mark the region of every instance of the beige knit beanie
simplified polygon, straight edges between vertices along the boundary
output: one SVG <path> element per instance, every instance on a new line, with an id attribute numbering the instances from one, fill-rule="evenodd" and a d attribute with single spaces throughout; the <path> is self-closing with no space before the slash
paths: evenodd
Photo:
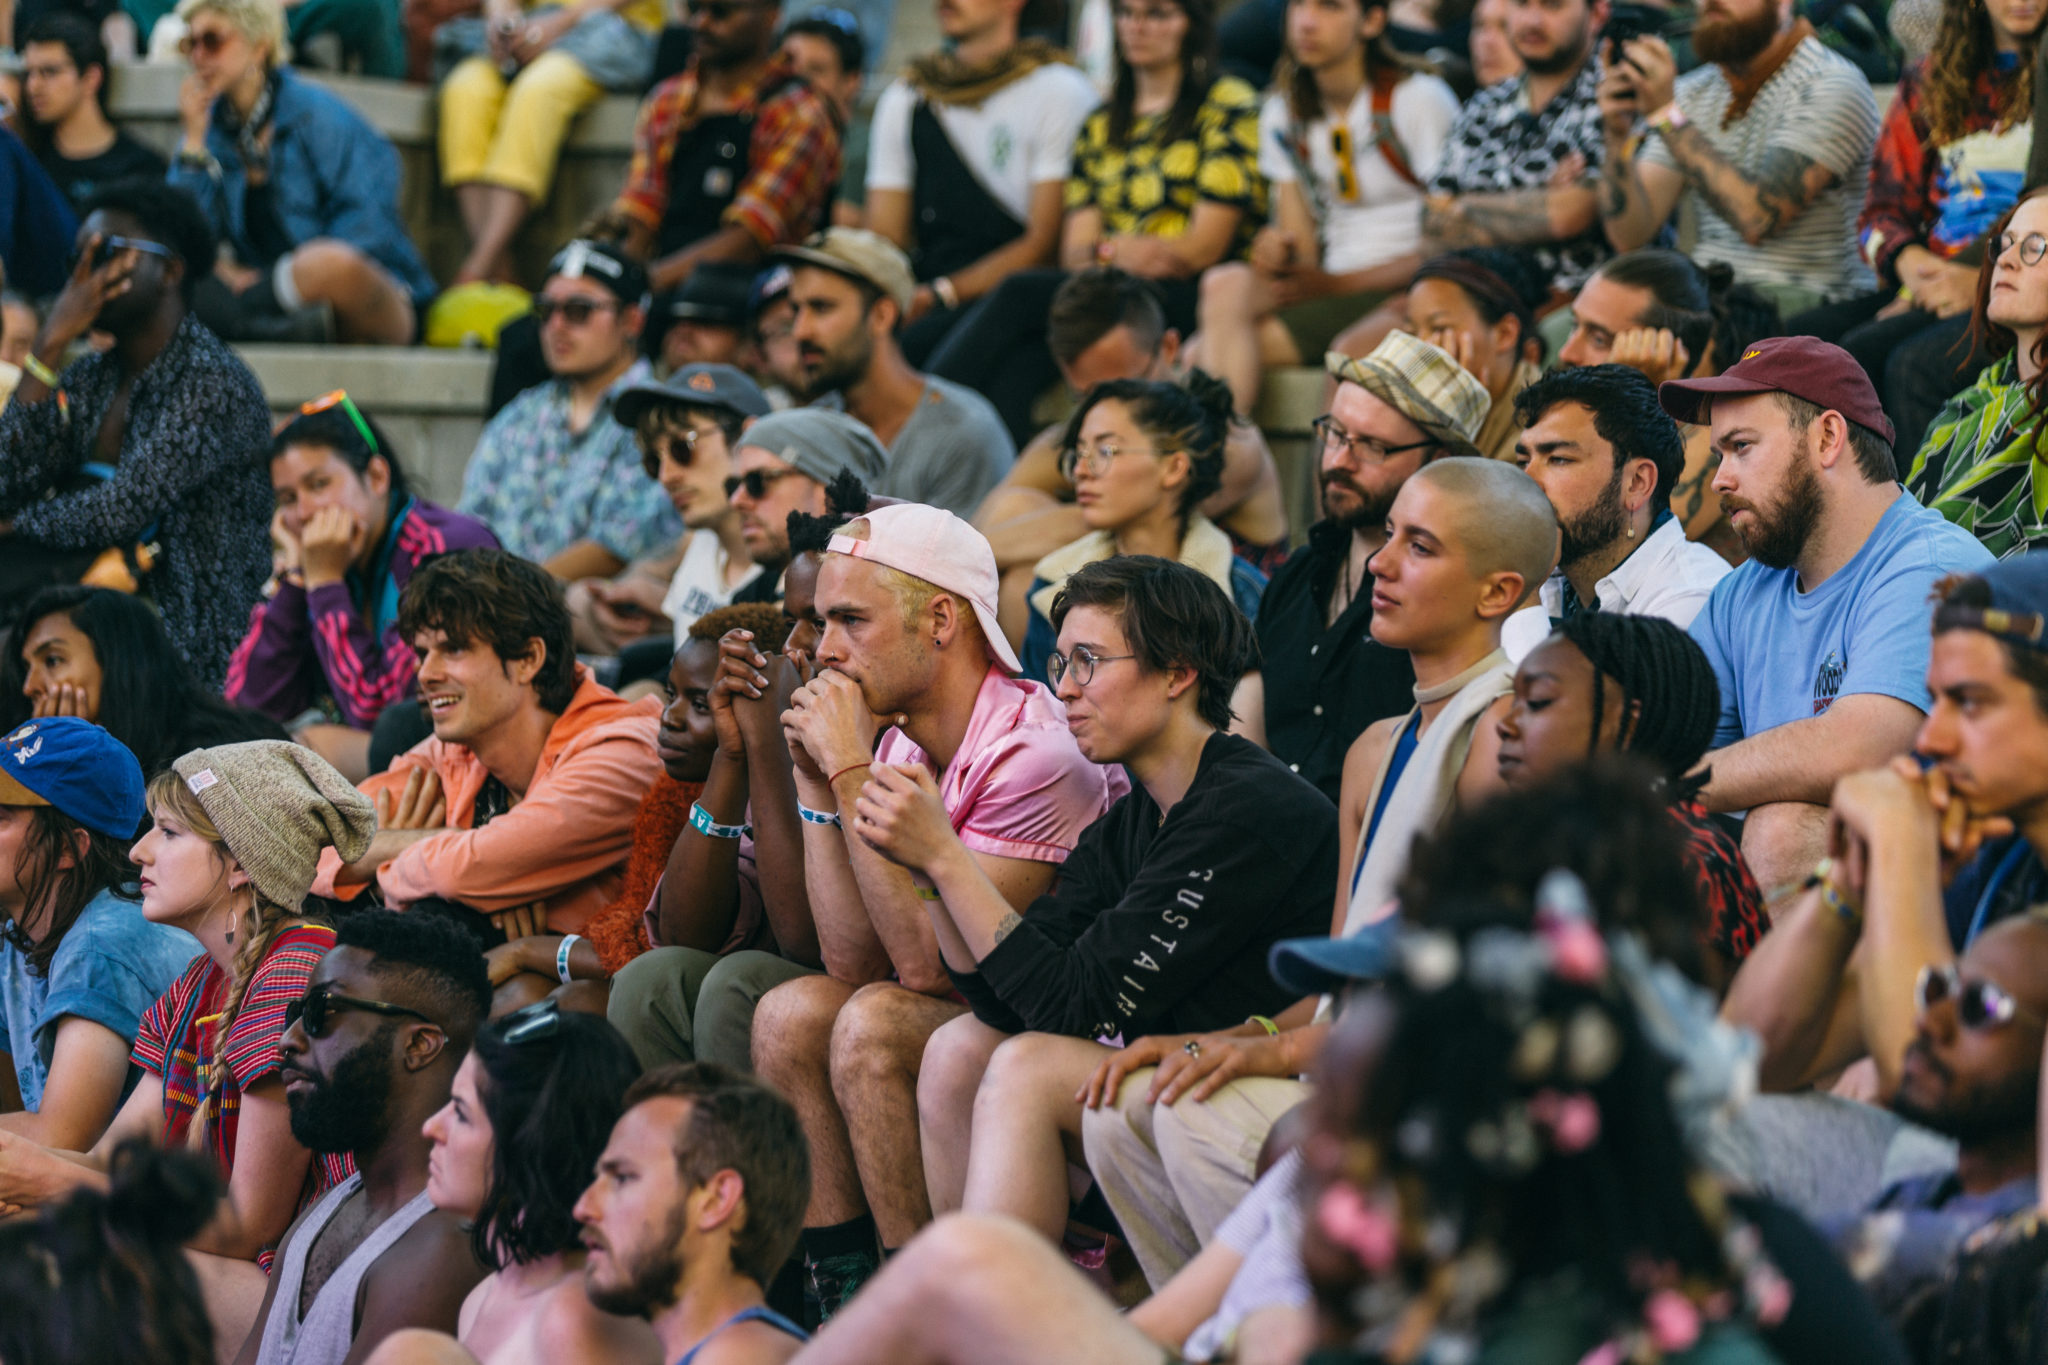
<path id="1" fill-rule="evenodd" d="M 173 768 L 200 802 L 224 842 L 265 901 L 291 910 L 300 907 L 314 880 L 321 848 L 331 843 L 346 862 L 364 855 L 377 827 L 374 805 L 326 761 L 306 747 L 285 741 L 261 740 L 192 750 L 175 761 Z"/>

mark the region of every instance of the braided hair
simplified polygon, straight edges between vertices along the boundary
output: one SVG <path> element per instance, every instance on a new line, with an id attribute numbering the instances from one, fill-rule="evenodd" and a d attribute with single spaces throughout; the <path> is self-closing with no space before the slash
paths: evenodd
<path id="1" fill-rule="evenodd" d="M 1685 776 L 1711 746 L 1721 706 L 1716 678 L 1703 649 L 1683 630 L 1662 618 L 1606 612 L 1581 612 L 1560 622 L 1555 634 L 1579 649 L 1592 665 L 1595 673 L 1589 751 L 1597 744 L 1607 699 L 1605 695 L 1610 677 L 1619 687 L 1622 724 L 1618 740 L 1619 751 L 1651 759 L 1662 772 L 1676 801 L 1690 798 L 1710 775 Z"/>
<path id="2" fill-rule="evenodd" d="M 212 1053 L 204 1068 L 205 1090 L 204 1103 L 214 1121 L 219 1120 L 222 1092 L 221 1077 L 227 1074 L 226 1054 L 230 1036 L 255 974 L 282 932 L 290 923 L 307 917 L 304 911 L 267 902 L 252 881 L 247 890 L 247 905 L 235 913 L 235 928 L 230 940 L 235 946 L 228 988 L 217 1023 Z M 167 768 L 152 778 L 147 788 L 147 805 L 153 816 L 166 811 L 196 837 L 208 842 L 219 860 L 233 856 L 199 800 L 173 769 Z M 230 890 L 229 898 L 241 894 Z"/>

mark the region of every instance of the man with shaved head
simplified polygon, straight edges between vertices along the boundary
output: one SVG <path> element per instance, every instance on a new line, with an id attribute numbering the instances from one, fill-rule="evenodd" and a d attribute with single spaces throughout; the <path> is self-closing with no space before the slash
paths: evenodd
<path id="1" fill-rule="evenodd" d="M 1513 671 L 1499 645 L 1503 624 L 1548 576 L 1557 560 L 1557 517 L 1538 484 L 1507 463 L 1469 456 L 1433 460 L 1407 477 L 1386 516 L 1385 543 L 1369 560 L 1373 638 L 1413 662 L 1415 708 L 1365 729 L 1346 757 L 1340 806 L 1338 887 L 1332 932 L 1355 934 L 1386 918 L 1417 835 L 1431 834 L 1453 809 L 1498 790 L 1496 718 L 1508 707 Z M 1155 1287 L 1175 1272 L 1249 1191 L 1265 1134 L 1304 1094 L 1298 1076 L 1311 1067 L 1327 1031 L 1316 999 L 1303 999 L 1268 1020 L 1255 1019 L 1222 1035 L 1141 1040 L 1119 1056 L 1116 1082 L 1100 1079 L 1090 1087 L 1081 1131 L 1088 1162 Z M 1160 1066 L 1149 1082 L 1143 1068 Z"/>

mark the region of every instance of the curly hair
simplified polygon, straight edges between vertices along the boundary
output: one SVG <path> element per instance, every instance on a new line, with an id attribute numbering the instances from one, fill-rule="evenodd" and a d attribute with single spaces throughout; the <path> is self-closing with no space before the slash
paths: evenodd
<path id="1" fill-rule="evenodd" d="M 457 1047 L 456 1057 L 473 1039 L 492 1008 L 492 988 L 486 963 L 475 938 L 459 922 L 442 915 L 365 908 L 342 917 L 334 946 L 359 948 L 375 959 L 368 967 L 372 974 L 392 981 L 401 991 L 428 1005 L 426 1012 Z"/>
<path id="2" fill-rule="evenodd" d="M 1617 489 L 1620 472 L 1631 459 L 1646 459 L 1654 465 L 1658 477 L 1649 505 L 1654 514 L 1668 509 L 1671 491 L 1684 469 L 1684 442 L 1675 423 L 1659 406 L 1656 387 L 1639 371 L 1616 364 L 1571 367 L 1546 374 L 1514 396 L 1515 412 L 1525 427 L 1534 425 L 1555 405 L 1574 402 L 1591 410 L 1596 433 L 1611 446 Z"/>
<path id="3" fill-rule="evenodd" d="M 1933 45 L 1921 71 L 1923 107 L 1931 142 L 1939 147 L 1964 138 L 1976 106 L 1975 83 L 1979 73 L 1991 69 L 1998 45 L 1989 15 L 1981 0 L 1944 0 Z M 1992 112 L 2000 132 L 2030 118 L 2037 33 L 2020 37 L 2017 70 L 1996 91 Z"/>
<path id="4" fill-rule="evenodd" d="M 509 1264 L 527 1264 L 576 1246 L 580 1227 L 572 1212 L 624 1107 L 623 1098 L 641 1070 L 623 1036 L 601 1016 L 561 1009 L 546 1001 L 532 1010 L 556 1010 L 553 1029 L 513 1042 L 507 1036 L 527 1011 L 491 1021 L 478 1034 L 472 1046 L 478 1063 L 478 1091 L 492 1131 L 491 1170 L 484 1201 L 471 1227 L 472 1246 L 481 1262 L 497 1271 Z"/>
<path id="5" fill-rule="evenodd" d="M 1160 452 L 1184 451 L 1190 459 L 1189 477 L 1181 492 L 1177 512 L 1183 524 L 1202 502 L 1221 487 L 1225 448 L 1235 404 L 1228 387 L 1200 369 L 1190 369 L 1181 383 L 1132 379 L 1104 381 L 1091 388 L 1073 411 L 1060 441 L 1063 452 L 1077 447 L 1086 418 L 1095 406 L 1108 400 L 1120 403 Z"/>
<path id="6" fill-rule="evenodd" d="M 116 1146 L 110 1161 L 108 1190 L 80 1189 L 34 1216 L 0 1224 L 0 1302 L 17 1305 L 0 1316 L 0 1357 L 17 1365 L 81 1365 L 109 1360 L 134 1365 L 210 1365 L 215 1360 L 214 1337 L 198 1279 L 181 1246 L 211 1220 L 223 1190 L 211 1160 L 187 1151 L 159 1149 L 139 1137 Z"/>
<path id="7" fill-rule="evenodd" d="M 411 643 L 422 631 L 439 630 L 451 641 L 488 644 L 503 662 L 529 657 L 537 640 L 546 651 L 532 684 L 541 707 L 558 715 L 567 709 L 579 686 L 572 623 L 560 584 L 541 567 L 506 551 L 478 549 L 444 555 L 422 566 L 406 583 L 399 603 L 398 624 L 401 637 Z"/>
<path id="8" fill-rule="evenodd" d="M 779 652 L 793 623 L 778 604 L 770 603 L 735 603 L 709 611 L 693 621 L 687 632 L 687 639 L 695 641 L 716 641 L 729 631 L 742 628 L 754 634 L 756 646 L 766 653 Z"/>
<path id="9" fill-rule="evenodd" d="M 119 179 L 99 186 L 79 209 L 80 222 L 100 211 L 118 212 L 136 221 L 140 235 L 174 250 L 183 266 L 181 293 L 188 302 L 197 284 L 212 274 L 218 247 L 215 233 L 193 194 L 155 177 L 139 176 Z"/>
<path id="10" fill-rule="evenodd" d="M 2021 206 L 2048 193 L 2048 186 L 2036 186 L 2022 194 L 1993 224 L 1986 238 L 1988 244 L 1979 273 L 1969 335 L 1972 342 L 1985 348 L 1993 358 L 2000 358 L 2018 348 L 2018 338 L 2014 331 L 1988 319 L 1988 304 L 2000 254 L 1996 246 Z M 2034 342 L 2032 360 L 2038 369 L 2036 375 L 2026 382 L 2027 405 L 2024 420 L 2013 423 L 2016 428 L 2032 424 L 2048 411 L 2048 333 Z"/>
<path id="11" fill-rule="evenodd" d="M 793 510 L 787 514 L 786 523 L 790 559 L 809 552 L 821 556 L 828 550 L 830 539 L 851 519 L 864 515 L 871 497 L 857 474 L 848 469 L 840 472 L 826 490 L 827 511 L 821 516 Z"/>

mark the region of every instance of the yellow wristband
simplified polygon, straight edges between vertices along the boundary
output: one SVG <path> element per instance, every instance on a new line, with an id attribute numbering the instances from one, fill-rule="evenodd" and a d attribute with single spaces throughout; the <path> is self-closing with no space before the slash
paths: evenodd
<path id="1" fill-rule="evenodd" d="M 53 391 L 60 387 L 61 378 L 51 367 L 31 352 L 22 361 L 22 369 Z"/>
<path id="2" fill-rule="evenodd" d="M 1269 1036 L 1277 1036 L 1281 1031 L 1271 1018 L 1261 1015 L 1253 1015 L 1245 1022 L 1259 1024 Z"/>
<path id="3" fill-rule="evenodd" d="M 941 894 L 935 886 L 929 888 L 913 883 L 914 890 L 919 899 L 926 901 L 937 901 L 941 899 Z"/>

